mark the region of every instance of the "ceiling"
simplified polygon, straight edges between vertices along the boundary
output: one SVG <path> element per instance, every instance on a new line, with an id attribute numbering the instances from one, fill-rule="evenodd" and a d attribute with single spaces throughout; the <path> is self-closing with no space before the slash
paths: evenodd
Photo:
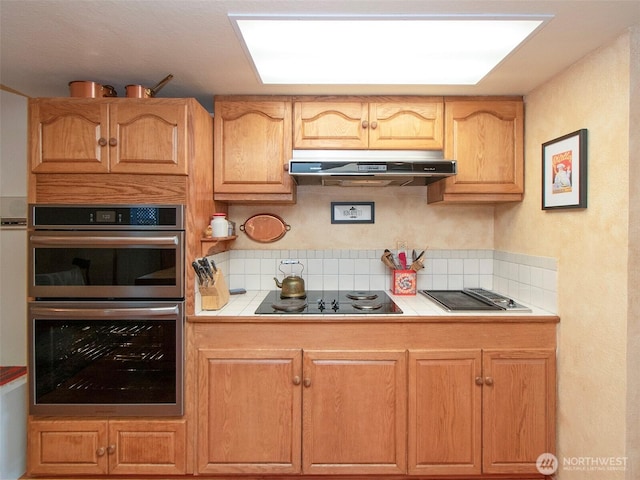
<path id="1" fill-rule="evenodd" d="M 255 94 L 472 95 L 524 95 L 598 47 L 612 40 L 630 26 L 640 24 L 640 0 L 551 0 L 376 0 L 4 0 L 0 0 L 0 84 L 31 97 L 69 96 L 68 81 L 89 80 L 114 86 L 119 96 L 125 96 L 125 85 L 136 84 L 152 87 L 170 73 L 175 77 L 158 93 L 158 97 L 195 97 L 211 112 L 214 94 Z M 228 14 L 349 14 L 384 15 L 505 14 L 554 15 L 551 20 L 477 84 L 472 86 L 388 85 L 261 85 L 228 18 Z M 360 49 L 373 49 L 385 39 L 382 34 L 376 38 L 362 39 Z"/>

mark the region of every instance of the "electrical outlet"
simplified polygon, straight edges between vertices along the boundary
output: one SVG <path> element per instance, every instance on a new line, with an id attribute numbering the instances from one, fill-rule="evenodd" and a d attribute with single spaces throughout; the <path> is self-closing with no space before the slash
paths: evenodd
<path id="1" fill-rule="evenodd" d="M 397 243 L 397 250 L 400 251 L 406 251 L 408 248 L 408 244 L 406 240 L 398 240 Z"/>

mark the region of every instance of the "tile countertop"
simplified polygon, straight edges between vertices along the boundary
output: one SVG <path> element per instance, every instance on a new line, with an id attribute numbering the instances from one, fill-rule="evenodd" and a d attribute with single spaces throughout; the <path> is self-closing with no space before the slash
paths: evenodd
<path id="1" fill-rule="evenodd" d="M 385 322 L 450 322 L 454 321 L 471 322 L 547 322 L 556 323 L 560 321 L 558 316 L 535 307 L 531 307 L 532 312 L 486 311 L 448 312 L 426 297 L 421 294 L 410 296 L 399 296 L 386 292 L 400 308 L 403 313 L 386 315 L 376 314 L 343 315 L 339 314 L 323 315 L 316 315 L 310 314 L 298 315 L 294 313 L 278 314 L 255 314 L 255 311 L 269 291 L 247 291 L 247 294 L 231 295 L 229 301 L 221 310 L 212 310 L 202 311 L 187 319 L 191 322 L 278 322 L 285 320 L 290 321 L 320 321 L 324 322 L 341 321 L 372 322 L 383 318 Z"/>

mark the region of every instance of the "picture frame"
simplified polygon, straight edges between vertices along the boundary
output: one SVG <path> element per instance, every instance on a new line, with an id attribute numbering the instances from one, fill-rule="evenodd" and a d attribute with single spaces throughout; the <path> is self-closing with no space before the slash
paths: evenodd
<path id="1" fill-rule="evenodd" d="M 542 144 L 542 210 L 581 208 L 587 208 L 587 129 L 581 129 Z"/>
<path id="2" fill-rule="evenodd" d="M 375 206 L 374 202 L 331 202 L 331 223 L 334 224 L 375 223 Z"/>

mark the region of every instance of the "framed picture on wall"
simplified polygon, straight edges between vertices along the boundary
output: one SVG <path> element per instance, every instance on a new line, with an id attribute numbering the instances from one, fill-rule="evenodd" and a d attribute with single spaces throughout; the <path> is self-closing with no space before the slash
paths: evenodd
<path id="1" fill-rule="evenodd" d="M 542 144 L 542 210 L 577 208 L 587 208 L 587 129 L 582 129 Z"/>

